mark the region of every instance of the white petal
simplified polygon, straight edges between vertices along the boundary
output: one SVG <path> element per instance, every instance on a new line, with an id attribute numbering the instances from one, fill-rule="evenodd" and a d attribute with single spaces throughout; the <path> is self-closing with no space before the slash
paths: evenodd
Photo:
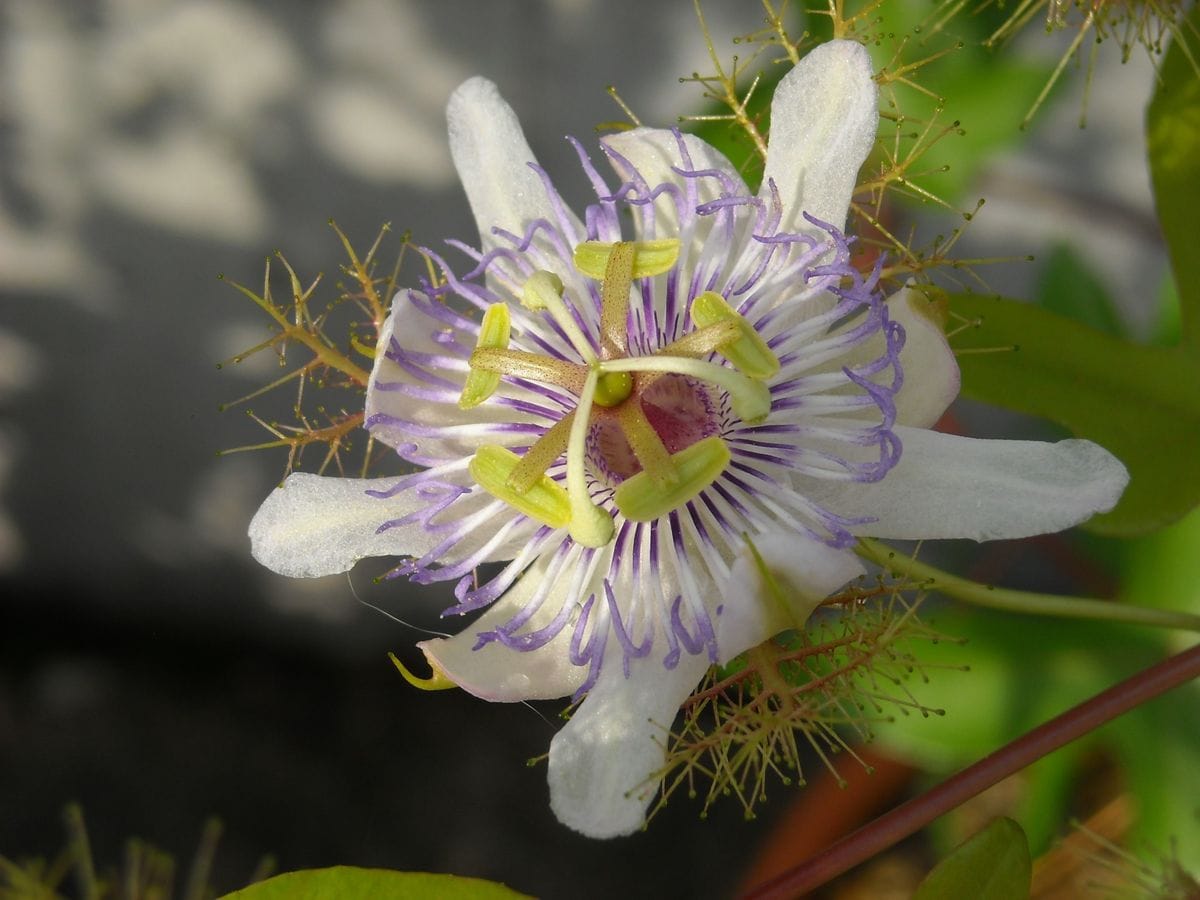
<path id="1" fill-rule="evenodd" d="M 920 290 L 905 287 L 887 300 L 889 319 L 899 322 L 905 331 L 905 342 L 900 354 L 900 364 L 903 375 L 902 387 L 895 397 L 897 424 L 920 428 L 933 426 L 957 396 L 961 385 L 960 373 L 955 356 L 947 341 L 936 310 L 930 308 L 932 301 Z M 845 353 L 807 371 L 832 372 L 848 367 L 863 366 L 880 358 L 886 351 L 883 333 L 877 333 L 847 349 Z M 773 323 L 771 335 L 783 333 L 803 320 L 809 312 L 802 304 L 788 310 Z M 880 384 L 891 384 L 893 373 L 890 367 L 874 377 Z M 878 410 L 873 406 L 864 408 L 862 416 L 878 421 Z M 841 334 L 858 326 L 858 321 L 853 319 L 842 326 Z"/>
<path id="2" fill-rule="evenodd" d="M 605 137 L 601 142 L 614 150 L 633 166 L 651 189 L 661 184 L 670 183 L 682 185 L 689 181 L 698 191 L 698 205 L 719 198 L 723 189 L 720 182 L 713 178 L 686 179 L 673 169 L 677 167 L 698 171 L 713 170 L 721 173 L 729 184 L 731 193 L 736 196 L 747 196 L 749 191 L 738 172 L 718 150 L 694 135 L 683 134 L 682 138 L 690 160 L 690 165 L 686 165 L 681 155 L 676 134 L 668 130 L 648 128 L 638 128 Z M 664 215 L 673 225 L 677 217 L 674 204 L 664 195 L 656 203 L 656 214 Z M 623 179 L 631 179 L 632 173 L 618 160 L 613 160 L 614 167 Z"/>
<path id="3" fill-rule="evenodd" d="M 376 479 L 333 478 L 295 472 L 267 497 L 251 521 L 249 532 L 254 558 L 275 572 L 292 577 L 316 577 L 347 572 L 362 558 L 381 556 L 423 556 L 442 540 L 418 521 L 379 531 L 384 523 L 407 516 L 431 503 L 416 490 L 406 490 L 386 499 L 368 495 L 367 490 L 384 491 L 396 485 L 400 477 Z M 505 507 L 438 559 L 443 565 L 456 563 L 485 544 L 512 515 Z M 524 522 L 487 556 L 487 561 L 511 559 L 537 527 L 536 523 Z M 456 500 L 450 509 L 433 521 L 444 522 L 478 511 L 493 500 L 479 489 Z"/>
<path id="4" fill-rule="evenodd" d="M 460 633 L 448 639 L 435 639 L 418 644 L 435 672 L 440 672 L 470 693 L 485 700 L 504 702 L 557 698 L 571 695 L 582 683 L 587 673 L 586 668 L 572 664 L 569 659 L 570 625 L 539 649 L 521 652 L 494 641 L 474 650 L 478 633 L 493 630 L 510 620 L 532 597 L 545 576 L 545 563 L 538 563 L 530 569 L 478 619 Z M 544 602 L 523 631 L 533 631 L 549 623 L 560 610 L 567 587 L 565 579 Z"/>
<path id="5" fill-rule="evenodd" d="M 774 591 L 765 581 L 761 567 L 748 546 L 735 559 L 730 576 L 723 589 L 724 603 L 716 628 L 722 663 L 788 628 L 802 627 L 820 602 L 866 570 L 851 552 L 834 549 L 802 535 L 781 532 L 754 536 L 753 545 L 775 584 Z"/>
<path id="6" fill-rule="evenodd" d="M 674 670 L 668 670 L 653 656 L 632 661 L 630 678 L 625 677 L 618 654 L 610 653 L 597 682 L 566 725 L 551 741 L 548 776 L 552 809 L 561 822 L 584 835 L 601 839 L 628 834 L 642 827 L 646 809 L 659 787 L 655 776 L 665 764 L 665 746 L 678 709 L 703 676 L 709 664 L 707 655 L 684 655 Z"/>
<path id="7" fill-rule="evenodd" d="M 417 509 L 416 496 L 407 491 L 390 502 L 366 494 L 368 490 L 385 491 L 398 479 L 345 479 L 319 476 L 307 473 L 294 473 L 268 496 L 251 521 L 249 529 L 253 555 L 259 562 L 277 573 L 293 577 L 316 577 L 349 571 L 359 559 L 371 556 L 420 554 L 430 548 L 419 546 L 420 539 L 429 540 L 423 531 L 414 534 L 412 529 L 394 529 L 377 533 L 382 523 Z"/>
<path id="8" fill-rule="evenodd" d="M 527 164 L 536 161 L 513 110 L 501 97 L 495 83 L 480 77 L 474 77 L 463 83 L 451 96 L 447 111 L 451 155 L 468 197 L 485 249 L 498 245 L 491 229 L 498 226 L 521 236 L 530 223 L 542 217 L 556 222 L 556 215 L 541 179 Z"/>
<path id="9" fill-rule="evenodd" d="M 901 459 L 882 481 L 872 484 L 822 482 L 808 477 L 797 481 L 798 490 L 835 513 L 852 517 L 869 516 L 878 520 L 850 529 L 860 535 L 900 539 L 968 538 L 976 540 L 1009 539 L 1059 531 L 1113 508 L 1129 479 L 1124 466 L 1106 450 L 1090 441 L 1073 439 L 1056 443 L 975 439 L 898 426 L 896 433 L 904 445 Z"/>
<path id="10" fill-rule="evenodd" d="M 808 226 L 801 216 L 804 211 L 821 221 L 844 229 L 850 201 L 859 171 L 874 142 L 878 119 L 876 88 L 871 61 L 863 46 L 853 41 L 835 40 L 814 48 L 778 83 L 771 106 L 770 141 L 760 196 L 770 199 L 769 179 L 773 179 L 784 205 L 784 219 L 779 230 L 803 230 Z"/>
<path id="11" fill-rule="evenodd" d="M 919 428 L 927 428 L 935 424 L 957 396 L 961 386 L 960 372 L 954 354 L 947 341 L 937 310 L 932 307 L 933 301 L 919 290 L 905 287 L 888 300 L 887 307 L 891 319 L 900 323 L 905 330 L 905 343 L 899 356 L 904 380 L 896 399 L 898 424 Z"/>

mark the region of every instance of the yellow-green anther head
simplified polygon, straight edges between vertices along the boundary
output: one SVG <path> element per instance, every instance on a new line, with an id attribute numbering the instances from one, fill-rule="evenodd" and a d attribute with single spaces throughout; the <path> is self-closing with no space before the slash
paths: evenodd
<path id="1" fill-rule="evenodd" d="M 562 298 L 564 286 L 560 278 L 552 272 L 539 270 L 527 279 L 522 287 L 521 302 L 524 307 L 531 310 L 543 310 L 553 307 Z"/>
<path id="2" fill-rule="evenodd" d="M 742 376 L 741 384 L 731 389 L 729 385 L 725 385 L 734 412 L 745 422 L 753 424 L 763 421 L 770 412 L 772 403 L 770 391 L 765 382 Z"/>
<path id="3" fill-rule="evenodd" d="M 598 377 L 593 402 L 600 406 L 608 408 L 615 407 L 628 399 L 632 392 L 633 386 L 633 378 L 631 372 L 605 372 Z"/>
<path id="4" fill-rule="evenodd" d="M 489 307 L 483 317 L 475 349 L 506 349 L 509 344 L 511 332 L 511 319 L 507 305 L 498 302 Z M 472 366 L 468 373 L 457 405 L 464 410 L 478 406 L 491 396 L 499 386 L 501 376 L 498 372 L 485 371 Z"/>
<path id="5" fill-rule="evenodd" d="M 630 242 L 635 250 L 631 277 L 636 278 L 650 277 L 668 272 L 677 263 L 681 242 L 677 239 L 662 239 L 658 240 Z M 574 256 L 576 268 L 586 276 L 598 280 L 604 278 L 615 244 L 596 241 L 585 241 L 576 246 Z"/>
<path id="6" fill-rule="evenodd" d="M 690 500 L 714 482 L 723 473 L 731 458 L 731 454 L 723 439 L 715 436 L 702 440 L 671 456 L 671 462 L 679 478 L 667 488 L 657 482 L 645 471 L 628 478 L 617 487 L 614 499 L 615 505 L 628 520 L 640 522 L 649 522 L 666 515 Z"/>
<path id="7" fill-rule="evenodd" d="M 540 476 L 529 489 L 519 493 L 508 485 L 510 476 L 521 460 L 519 456 L 506 448 L 495 445 L 484 445 L 477 450 L 468 467 L 471 476 L 481 488 L 533 519 L 554 528 L 564 527 L 573 521 L 572 504 L 565 489 L 547 475 Z"/>
<path id="8" fill-rule="evenodd" d="M 761 380 L 772 377 L 780 370 L 779 360 L 753 326 L 726 302 L 720 294 L 710 291 L 702 294 L 694 299 L 691 311 L 693 322 L 700 328 L 724 322 L 732 322 L 738 325 L 739 333 L 736 340 L 718 346 L 717 351 L 748 377 Z"/>

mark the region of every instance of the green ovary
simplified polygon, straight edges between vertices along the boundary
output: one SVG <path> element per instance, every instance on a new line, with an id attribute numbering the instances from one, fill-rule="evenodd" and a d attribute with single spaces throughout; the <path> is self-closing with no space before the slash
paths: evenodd
<path id="1" fill-rule="evenodd" d="M 594 399 L 595 404 L 608 408 L 616 407 L 629 398 L 633 388 L 633 379 L 630 372 L 609 372 L 601 374 L 598 379 Z"/>

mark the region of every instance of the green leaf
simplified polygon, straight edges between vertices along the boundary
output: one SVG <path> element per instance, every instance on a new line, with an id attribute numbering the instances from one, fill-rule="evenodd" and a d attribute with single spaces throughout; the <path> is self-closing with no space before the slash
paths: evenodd
<path id="1" fill-rule="evenodd" d="M 1147 112 L 1147 145 L 1151 176 L 1160 223 L 1165 237 L 1180 297 L 1183 343 L 1194 350 L 1200 349 L 1200 253 L 1196 253 L 1196 236 L 1200 231 L 1200 74 L 1197 54 L 1200 49 L 1200 41 L 1190 40 L 1186 36 L 1200 34 L 1200 5 L 1196 5 L 1175 31 L 1175 37 L 1159 72 L 1158 85 Z"/>
<path id="2" fill-rule="evenodd" d="M 1132 542 L 1128 541 L 1109 549 L 1109 554 L 1116 554 L 1122 561 L 1121 598 L 1124 602 L 1185 612 L 1200 612 L 1200 539 L 1200 509 L 1196 509 L 1183 519 L 1154 534 Z"/>
<path id="3" fill-rule="evenodd" d="M 1059 423 L 1078 436 L 1091 439 L 1114 453 L 1128 467 L 1132 481 L 1114 511 L 1095 518 L 1087 526 L 1103 533 L 1128 536 L 1152 531 L 1181 518 L 1200 501 L 1200 359 L 1179 348 L 1158 348 L 1132 344 L 1042 309 L 1007 299 L 964 294 L 951 296 L 951 311 L 979 323 L 963 330 L 953 340 L 962 372 L 963 395 Z"/>
<path id="4" fill-rule="evenodd" d="M 919 885 L 914 895 L 914 900 L 1024 900 L 1030 895 L 1032 868 L 1028 843 L 1020 824 L 1008 818 L 997 818 L 940 862 Z"/>
<path id="5" fill-rule="evenodd" d="M 1069 244 L 1058 244 L 1052 248 L 1044 267 L 1037 289 L 1037 302 L 1045 309 L 1082 323 L 1111 336 L 1121 336 L 1123 329 L 1113 303 L 1104 286 L 1075 250 Z"/>
<path id="6" fill-rule="evenodd" d="M 529 900 L 528 895 L 520 894 L 498 883 L 452 875 L 402 872 L 389 870 L 336 866 L 330 868 L 305 870 L 282 874 L 226 895 L 222 900 L 341 900 L 345 898 L 371 898 L 375 900 L 426 900 L 432 896 L 443 900 Z"/>

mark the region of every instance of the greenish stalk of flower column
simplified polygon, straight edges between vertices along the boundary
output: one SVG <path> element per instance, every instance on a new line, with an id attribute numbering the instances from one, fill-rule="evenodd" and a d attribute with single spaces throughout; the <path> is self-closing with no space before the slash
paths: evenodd
<path id="1" fill-rule="evenodd" d="M 965 603 L 1014 613 L 1109 621 L 1200 632 L 1200 616 L 1184 613 L 1090 598 L 1081 598 L 1000 588 L 949 574 L 872 540 L 860 537 L 856 552 L 862 557 L 914 582 L 914 586 L 936 591 Z"/>

